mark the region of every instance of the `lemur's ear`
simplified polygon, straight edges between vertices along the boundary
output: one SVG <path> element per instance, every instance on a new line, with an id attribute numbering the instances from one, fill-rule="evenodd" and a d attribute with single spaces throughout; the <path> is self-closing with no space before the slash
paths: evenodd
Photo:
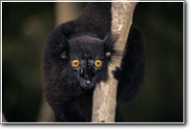
<path id="1" fill-rule="evenodd" d="M 63 59 L 68 59 L 68 44 L 64 45 L 60 46 L 60 47 L 62 50 L 60 52 L 60 57 Z M 66 43 L 68 43 L 67 41 Z"/>
<path id="2" fill-rule="evenodd" d="M 61 57 L 62 59 L 66 59 L 67 58 L 66 51 L 63 51 L 61 55 Z"/>
<path id="3" fill-rule="evenodd" d="M 105 53 L 107 58 L 111 56 L 114 52 L 114 45 L 116 42 L 118 38 L 118 35 L 112 34 L 111 33 L 107 35 L 106 36 L 103 41 L 105 48 Z"/>

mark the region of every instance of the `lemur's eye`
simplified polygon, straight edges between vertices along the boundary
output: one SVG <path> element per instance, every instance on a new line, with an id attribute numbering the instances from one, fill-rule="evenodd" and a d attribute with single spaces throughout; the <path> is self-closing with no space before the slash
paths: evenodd
<path id="1" fill-rule="evenodd" d="M 74 67 L 78 67 L 80 65 L 80 61 L 78 60 L 73 60 L 72 62 L 71 60 L 71 65 Z"/>
<path id="2" fill-rule="evenodd" d="M 96 60 L 94 63 L 95 66 L 98 67 L 102 66 L 102 61 L 100 60 Z"/>

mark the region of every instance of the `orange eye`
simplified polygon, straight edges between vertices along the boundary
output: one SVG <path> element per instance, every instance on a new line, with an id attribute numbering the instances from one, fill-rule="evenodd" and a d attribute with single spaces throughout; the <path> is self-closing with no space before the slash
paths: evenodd
<path id="1" fill-rule="evenodd" d="M 100 67 L 102 65 L 102 61 L 100 60 L 96 60 L 94 63 L 94 64 L 96 67 Z"/>
<path id="2" fill-rule="evenodd" d="M 71 65 L 74 67 L 78 67 L 80 64 L 79 60 L 73 60 L 72 62 L 71 60 Z"/>

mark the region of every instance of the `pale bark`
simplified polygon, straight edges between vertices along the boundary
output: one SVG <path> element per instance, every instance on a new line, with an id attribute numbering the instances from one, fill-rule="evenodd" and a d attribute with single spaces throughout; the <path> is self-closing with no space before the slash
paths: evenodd
<path id="1" fill-rule="evenodd" d="M 5 119 L 3 112 L 2 114 L 2 122 L 7 122 L 6 117 Z"/>
<path id="2" fill-rule="evenodd" d="M 75 2 L 58 2 L 57 1 L 55 10 L 56 18 L 56 22 L 55 20 L 56 26 L 62 23 L 67 21 L 72 20 L 78 17 L 80 13 L 79 6 L 80 5 Z"/>
<path id="3" fill-rule="evenodd" d="M 127 39 L 131 24 L 132 24 L 133 13 L 137 2 L 112 2 L 112 6 L 111 10 L 112 14 L 112 26 L 111 28 L 112 32 L 118 34 L 119 36 L 118 40 L 115 45 L 115 50 L 120 51 L 118 52 L 122 55 L 118 56 L 114 56 L 111 58 L 113 58 L 112 62 L 108 67 L 108 73 L 109 77 L 107 82 L 100 82 L 96 87 L 94 92 L 93 101 L 92 122 L 114 122 L 115 120 L 116 97 L 117 85 L 117 81 L 114 77 L 112 73 L 112 71 L 114 71 L 116 67 L 120 67 L 123 53 Z"/>

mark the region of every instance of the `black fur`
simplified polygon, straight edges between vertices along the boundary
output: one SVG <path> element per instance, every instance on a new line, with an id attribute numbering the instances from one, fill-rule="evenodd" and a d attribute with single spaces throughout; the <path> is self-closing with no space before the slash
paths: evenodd
<path id="1" fill-rule="evenodd" d="M 111 33 L 111 3 L 99 3 L 89 3 L 81 15 L 76 19 L 60 25 L 51 33 L 46 44 L 43 57 L 43 66 L 44 88 L 45 97 L 55 114 L 55 120 L 59 122 L 82 122 L 91 121 L 92 101 L 93 90 L 98 82 L 107 80 L 108 78 L 107 68 L 111 60 L 112 55 L 116 53 L 114 46 L 117 37 Z M 119 121 L 118 107 L 121 102 L 132 99 L 136 94 L 143 79 L 144 69 L 144 52 L 142 39 L 140 34 L 136 29 L 131 29 L 124 55 L 121 67 L 114 71 L 115 78 L 119 79 L 117 98 L 118 103 L 117 110 L 116 121 Z M 81 64 L 80 66 L 75 68 L 70 64 L 73 59 L 79 60 Z M 98 59 L 102 60 L 102 66 L 98 67 L 94 66 L 94 61 Z"/>

